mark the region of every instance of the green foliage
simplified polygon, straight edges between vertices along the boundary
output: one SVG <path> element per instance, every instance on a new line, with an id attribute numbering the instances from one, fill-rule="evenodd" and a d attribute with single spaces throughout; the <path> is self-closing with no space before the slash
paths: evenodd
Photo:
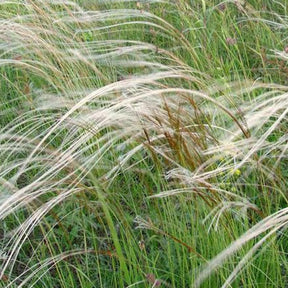
<path id="1" fill-rule="evenodd" d="M 287 280 L 287 159 L 287 30 L 287 1 L 206 1 L 202 0 L 158 1 L 41 1 L 4 1 L 0 3 L 0 239 L 0 287 L 196 287 L 287 287 Z"/>

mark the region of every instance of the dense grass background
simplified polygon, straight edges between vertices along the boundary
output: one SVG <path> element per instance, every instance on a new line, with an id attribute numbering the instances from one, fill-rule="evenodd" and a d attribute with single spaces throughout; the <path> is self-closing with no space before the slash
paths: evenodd
<path id="1" fill-rule="evenodd" d="M 1 287 L 284 287 L 288 286 L 287 235 L 287 129 L 288 95 L 287 77 L 288 41 L 287 1 L 208 1 L 202 0 L 152 1 L 51 1 L 42 0 L 10 1 L 0 1 L 0 117 L 0 233 Z"/>

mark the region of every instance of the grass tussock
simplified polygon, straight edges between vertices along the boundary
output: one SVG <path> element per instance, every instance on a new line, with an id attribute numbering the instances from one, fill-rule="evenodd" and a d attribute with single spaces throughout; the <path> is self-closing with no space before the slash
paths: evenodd
<path id="1" fill-rule="evenodd" d="M 0 113 L 0 287 L 286 287 L 287 283 L 287 181 L 287 115 L 288 111 L 287 60 L 287 3 L 270 1 L 265 4 L 254 1 L 48 1 L 34 0 L 21 2 L 4 0 L 0 4 L 0 88 L 1 92 Z"/>

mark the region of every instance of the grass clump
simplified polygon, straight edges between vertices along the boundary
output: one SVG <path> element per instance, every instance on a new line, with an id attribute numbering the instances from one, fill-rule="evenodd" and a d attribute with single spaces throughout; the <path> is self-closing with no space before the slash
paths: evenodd
<path id="1" fill-rule="evenodd" d="M 0 6 L 0 74 L 1 104 L 0 155 L 0 265 L 0 287 L 201 287 L 285 287 L 287 283 L 286 227 L 287 219 L 286 170 L 287 132 L 286 33 L 287 27 L 286 4 L 272 1 L 263 6 L 259 1 L 85 1 L 1 1 Z"/>

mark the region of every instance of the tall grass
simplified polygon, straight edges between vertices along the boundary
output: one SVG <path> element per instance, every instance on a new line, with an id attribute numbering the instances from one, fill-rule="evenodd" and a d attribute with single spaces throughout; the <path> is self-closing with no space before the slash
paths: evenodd
<path id="1" fill-rule="evenodd" d="M 251 287 L 285 287 L 287 266 L 286 246 L 287 200 L 286 190 L 287 122 L 286 50 L 287 4 L 273 1 L 262 7 L 257 1 L 145 1 L 34 1 L 5 1 L 0 2 L 1 104 L 0 156 L 1 287 L 191 287 L 195 286 L 214 287 Z"/>

